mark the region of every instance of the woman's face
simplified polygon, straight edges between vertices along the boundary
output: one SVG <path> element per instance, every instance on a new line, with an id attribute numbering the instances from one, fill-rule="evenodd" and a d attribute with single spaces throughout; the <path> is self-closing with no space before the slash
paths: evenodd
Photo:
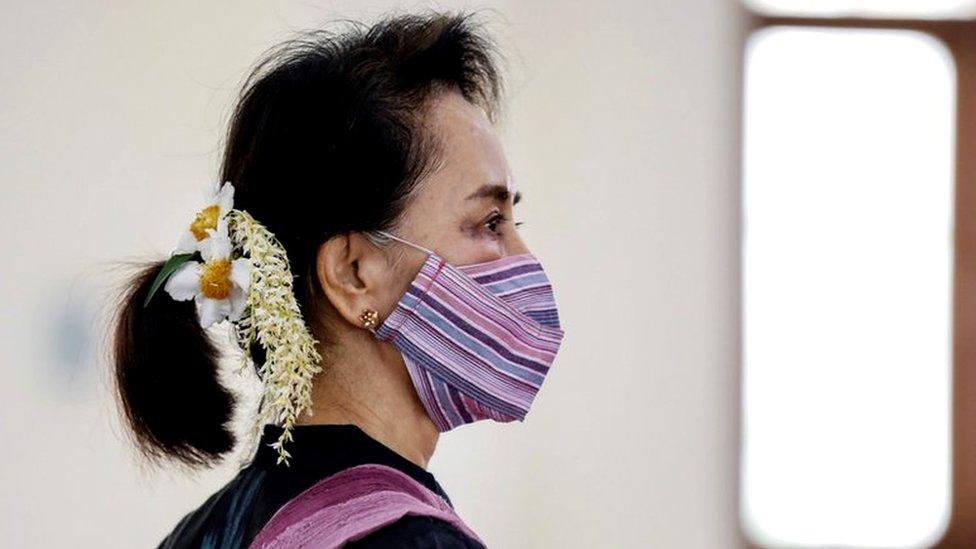
<path id="1" fill-rule="evenodd" d="M 399 237 L 434 251 L 448 262 L 457 266 L 485 262 L 529 251 L 516 230 L 513 208 L 519 198 L 498 137 L 483 110 L 467 101 L 458 92 L 439 94 L 430 107 L 425 121 L 428 130 L 436 133 L 441 145 L 437 168 L 419 183 L 412 193 L 397 227 L 392 230 Z M 350 326 L 360 330 L 359 314 L 366 309 L 376 309 L 383 318 L 392 311 L 413 280 L 428 254 L 396 241 L 380 248 L 361 235 L 339 236 L 326 242 L 320 250 L 317 265 L 320 284 L 334 307 Z"/>
<path id="2" fill-rule="evenodd" d="M 498 137 L 491 123 L 481 109 L 465 100 L 459 93 L 440 94 L 430 109 L 427 121 L 429 129 L 438 136 L 442 148 L 439 168 L 419 184 L 404 213 L 398 232 L 399 236 L 433 250 L 455 266 L 483 262 L 528 251 L 516 230 L 513 208 L 521 196 L 516 189 Z M 420 262 L 409 262 L 414 273 Z M 422 252 L 416 252 L 413 256 L 422 261 Z"/>
<path id="3" fill-rule="evenodd" d="M 517 191 L 498 136 L 483 110 L 464 99 L 458 92 L 440 94 L 431 106 L 426 121 L 428 128 L 440 139 L 441 152 L 437 169 L 421 182 L 414 191 L 395 232 L 399 237 L 434 251 L 449 263 L 458 266 L 489 261 L 529 251 L 518 233 L 513 210 L 521 195 Z M 426 258 L 426 253 L 395 241 L 388 249 L 388 279 L 373 289 L 383 313 L 391 311 L 410 284 Z"/>

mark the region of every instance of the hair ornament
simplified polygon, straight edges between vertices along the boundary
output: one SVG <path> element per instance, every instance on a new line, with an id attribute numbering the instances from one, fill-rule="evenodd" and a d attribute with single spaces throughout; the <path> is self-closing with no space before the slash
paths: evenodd
<path id="1" fill-rule="evenodd" d="M 200 210 L 181 236 L 177 247 L 156 278 L 144 302 L 145 307 L 161 285 L 172 298 L 179 301 L 194 300 L 200 325 L 205 328 L 227 319 L 232 323 L 236 340 L 242 351 L 242 362 L 239 373 L 249 366 L 254 367 L 264 386 L 261 402 L 252 433 L 256 437 L 265 423 L 272 422 L 284 428 L 278 440 L 270 445 L 278 451 L 278 464 L 286 463 L 291 455 L 284 447 L 285 442 L 292 441 L 292 428 L 302 413 L 312 414 L 312 379 L 322 368 L 316 341 L 305 324 L 293 291 L 293 277 L 285 249 L 270 231 L 245 211 L 233 208 L 234 187 L 229 181 L 220 186 L 212 183 L 206 195 L 206 206 Z M 252 354 L 253 344 L 259 344 L 264 351 L 263 364 L 257 365 Z"/>

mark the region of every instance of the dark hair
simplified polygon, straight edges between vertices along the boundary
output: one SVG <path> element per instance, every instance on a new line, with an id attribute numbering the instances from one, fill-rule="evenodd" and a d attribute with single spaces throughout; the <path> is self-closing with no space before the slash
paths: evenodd
<path id="1" fill-rule="evenodd" d="M 455 90 L 496 120 L 501 86 L 493 43 L 481 33 L 469 14 L 392 15 L 371 26 L 353 23 L 339 33 L 322 30 L 308 31 L 267 51 L 246 78 L 229 126 L 219 181 L 231 181 L 235 188 L 235 208 L 245 210 L 270 229 L 285 247 L 296 279 L 295 294 L 307 323 L 323 344 L 330 343 L 318 309 L 324 297 L 315 281 L 314 259 L 319 246 L 333 235 L 394 227 L 414 187 L 437 165 L 438 141 L 421 123 L 430 101 L 441 92 Z M 150 462 L 169 457 L 190 466 L 211 466 L 235 447 L 235 438 L 228 425 L 236 400 L 221 384 L 216 371 L 219 353 L 199 324 L 193 301 L 177 302 L 161 291 L 144 309 L 142 304 L 163 260 L 144 266 L 126 287 L 115 322 L 113 357 L 118 397 L 136 446 Z"/>

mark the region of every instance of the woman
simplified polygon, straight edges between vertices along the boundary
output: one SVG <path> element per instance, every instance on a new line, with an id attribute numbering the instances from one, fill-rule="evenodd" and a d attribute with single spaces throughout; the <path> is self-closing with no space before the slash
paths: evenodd
<path id="1" fill-rule="evenodd" d="M 228 425 L 235 401 L 216 376 L 219 352 L 203 330 L 225 319 L 234 323 L 239 345 L 266 385 L 256 454 L 234 479 L 179 522 L 160 547 L 326 546 L 389 547 L 479 547 L 483 544 L 453 511 L 448 495 L 426 469 L 441 432 L 478 420 L 522 421 L 552 362 L 563 336 L 548 279 L 514 228 L 513 207 L 520 199 L 493 125 L 501 88 L 492 48 L 466 15 L 393 16 L 369 28 L 356 27 L 338 35 L 315 31 L 271 51 L 248 78 L 230 125 L 221 172 L 223 184 L 193 220 L 172 257 L 139 272 L 122 304 L 116 326 L 115 368 L 120 401 L 135 442 L 151 461 L 171 458 L 191 466 L 212 466 L 234 449 L 236 440 Z"/>

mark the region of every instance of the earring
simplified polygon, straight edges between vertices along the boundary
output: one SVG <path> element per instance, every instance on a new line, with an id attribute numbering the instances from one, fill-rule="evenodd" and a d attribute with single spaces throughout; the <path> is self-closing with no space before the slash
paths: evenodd
<path id="1" fill-rule="evenodd" d="M 368 329 L 373 328 L 377 324 L 378 320 L 378 315 L 377 311 L 370 309 L 366 309 L 359 317 L 364 327 Z"/>

